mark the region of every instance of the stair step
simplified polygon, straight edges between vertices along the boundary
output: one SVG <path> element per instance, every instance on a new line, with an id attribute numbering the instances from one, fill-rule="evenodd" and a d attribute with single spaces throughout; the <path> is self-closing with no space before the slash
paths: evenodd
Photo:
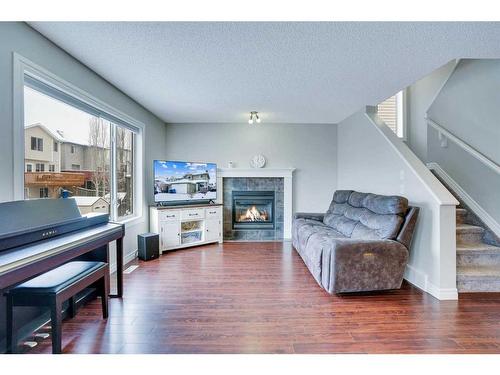
<path id="1" fill-rule="evenodd" d="M 457 287 L 459 292 L 500 292 L 500 266 L 463 266 L 457 268 Z"/>
<path id="2" fill-rule="evenodd" d="M 482 242 L 482 237 L 484 232 L 483 228 L 478 226 L 466 224 L 456 224 L 456 235 L 457 243 L 478 243 Z"/>
<path id="3" fill-rule="evenodd" d="M 456 211 L 456 223 L 459 224 L 464 224 L 467 216 L 468 211 L 465 209 L 461 208 L 457 208 Z"/>
<path id="4" fill-rule="evenodd" d="M 496 266 L 500 268 L 500 247 L 495 246 L 483 243 L 457 243 L 457 266 Z"/>

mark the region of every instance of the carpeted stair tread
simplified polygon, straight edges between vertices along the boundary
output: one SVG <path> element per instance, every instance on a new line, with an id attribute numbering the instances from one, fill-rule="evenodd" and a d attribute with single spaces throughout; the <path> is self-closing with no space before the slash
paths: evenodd
<path id="1" fill-rule="evenodd" d="M 465 266 L 457 268 L 457 278 L 461 279 L 462 278 L 496 278 L 500 278 L 500 267 L 496 266 Z"/>
<path id="2" fill-rule="evenodd" d="M 461 224 L 466 222 L 467 216 L 468 211 L 466 209 L 458 208 L 456 210 L 456 220 L 457 224 Z"/>
<path id="3" fill-rule="evenodd" d="M 467 254 L 467 253 L 490 254 L 496 254 L 500 255 L 500 247 L 495 246 L 483 243 L 457 243 L 457 254 L 462 253 Z"/>
<path id="4" fill-rule="evenodd" d="M 458 234 L 474 233 L 478 233 L 480 234 L 484 232 L 484 228 L 483 228 L 479 226 L 467 224 L 457 224 L 456 226 L 456 230 Z"/>

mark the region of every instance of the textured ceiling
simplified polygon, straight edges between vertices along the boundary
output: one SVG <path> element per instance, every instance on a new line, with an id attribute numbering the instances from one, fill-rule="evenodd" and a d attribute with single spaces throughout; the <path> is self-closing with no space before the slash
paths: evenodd
<path id="1" fill-rule="evenodd" d="M 126 22 L 120 23 L 88 22 L 33 22 L 29 24 L 166 122 L 246 122 L 249 110 L 258 110 L 264 121 L 276 123 L 337 123 L 365 105 L 376 104 L 452 59 L 464 57 L 500 57 L 500 23 L 271 23 L 173 23 L 169 22 L 149 23 Z"/>

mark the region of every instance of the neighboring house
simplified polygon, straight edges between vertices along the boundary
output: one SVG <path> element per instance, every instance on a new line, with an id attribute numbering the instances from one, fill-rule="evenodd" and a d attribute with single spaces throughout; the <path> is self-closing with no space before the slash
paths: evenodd
<path id="1" fill-rule="evenodd" d="M 101 197 L 76 196 L 71 197 L 76 200 L 77 204 L 82 215 L 95 212 L 104 213 L 109 213 L 109 205 L 108 201 Z"/>
<path id="2" fill-rule="evenodd" d="M 95 195 L 96 182 L 99 182 L 101 191 L 108 191 L 102 185 L 108 183 L 110 153 L 109 148 L 103 148 L 92 146 L 70 139 L 61 131 L 53 131 L 41 123 L 36 123 L 25 127 L 25 195 L 26 199 L 43 198 L 57 198 L 62 187 L 78 194 L 79 189 L 86 189 L 88 195 Z M 130 176 L 132 157 L 132 149 L 120 149 L 121 163 L 120 173 L 126 178 Z"/>
<path id="3" fill-rule="evenodd" d="M 61 172 L 61 145 L 63 140 L 59 135 L 40 123 L 36 123 L 25 127 L 25 172 Z"/>

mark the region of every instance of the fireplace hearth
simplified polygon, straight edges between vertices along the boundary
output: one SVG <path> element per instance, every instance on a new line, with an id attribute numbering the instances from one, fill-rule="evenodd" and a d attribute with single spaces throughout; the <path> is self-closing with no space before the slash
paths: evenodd
<path id="1" fill-rule="evenodd" d="M 239 230 L 271 229 L 275 228 L 275 191 L 232 191 L 232 228 Z"/>

